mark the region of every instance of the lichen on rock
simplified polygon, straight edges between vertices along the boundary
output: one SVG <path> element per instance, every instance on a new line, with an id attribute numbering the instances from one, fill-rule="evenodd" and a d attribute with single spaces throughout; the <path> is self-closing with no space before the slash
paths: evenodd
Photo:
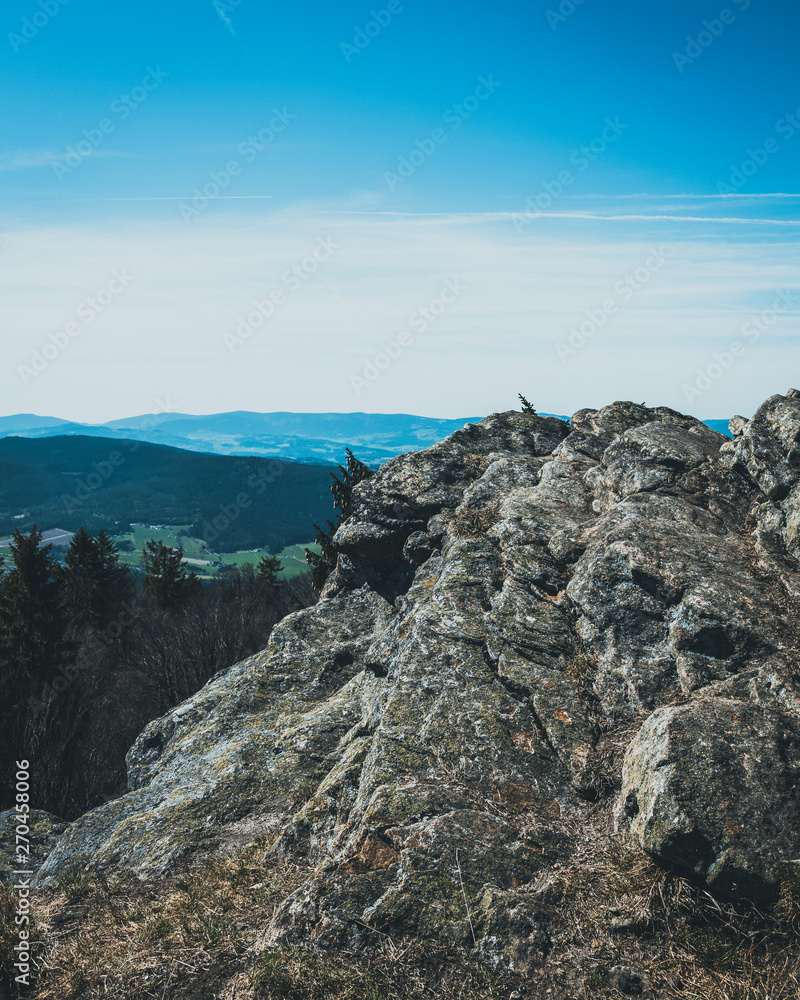
<path id="1" fill-rule="evenodd" d="M 276 627 L 266 650 L 216 676 L 200 692 L 148 726 L 128 753 L 129 793 L 81 817 L 61 835 L 37 878 L 45 884 L 82 858 L 99 868 L 128 867 L 142 874 L 167 872 L 185 858 L 266 836 L 272 855 L 313 865 L 314 872 L 263 929 L 261 947 L 298 941 L 368 949 L 384 938 L 412 935 L 468 944 L 489 964 L 523 972 L 546 960 L 555 932 L 549 874 L 567 867 L 603 817 L 615 817 L 648 854 L 717 892 L 760 901 L 774 895 L 782 864 L 800 855 L 797 781 L 800 755 L 796 611 L 800 522 L 800 392 L 768 399 L 751 421 L 732 421 L 733 441 L 677 411 L 622 402 L 576 413 L 571 422 L 516 412 L 496 414 L 423 451 L 394 458 L 353 490 L 353 511 L 332 538 L 339 560 L 316 606 L 291 615 Z M 623 767 L 618 733 L 630 741 Z"/>

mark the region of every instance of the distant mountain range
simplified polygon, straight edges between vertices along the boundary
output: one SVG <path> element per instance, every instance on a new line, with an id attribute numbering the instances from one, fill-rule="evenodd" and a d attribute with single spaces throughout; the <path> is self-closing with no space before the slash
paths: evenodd
<path id="1" fill-rule="evenodd" d="M 132 440 L 169 446 L 196 452 L 224 455 L 274 457 L 289 461 L 333 465 L 343 462 L 346 448 L 351 448 L 359 459 L 374 467 L 399 454 L 424 448 L 441 440 L 468 422 L 474 423 L 483 418 L 476 416 L 453 419 L 430 418 L 406 414 L 254 412 L 236 411 L 227 413 L 204 415 L 165 413 L 127 418 L 97 425 L 77 423 L 53 417 L 21 414 L 0 418 L 0 437 L 46 438 L 67 435 L 75 435 Z M 708 420 L 707 425 L 727 435 L 727 420 Z"/>

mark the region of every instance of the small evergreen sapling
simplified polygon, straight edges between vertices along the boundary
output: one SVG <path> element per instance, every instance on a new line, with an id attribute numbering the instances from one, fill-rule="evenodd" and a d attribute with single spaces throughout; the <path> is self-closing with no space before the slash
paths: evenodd
<path id="1" fill-rule="evenodd" d="M 356 485 L 364 480 L 372 477 L 375 473 L 353 455 L 352 450 L 346 449 L 347 458 L 345 466 L 339 465 L 340 479 L 334 472 L 330 474 L 333 480 L 330 490 L 334 500 L 334 507 L 337 511 L 336 522 L 326 519 L 327 531 L 315 523 L 315 541 L 321 548 L 321 554 L 314 553 L 310 549 L 305 549 L 306 561 L 312 568 L 312 586 L 319 592 L 336 563 L 336 555 L 332 542 L 332 537 L 339 526 L 353 512 L 353 490 Z"/>

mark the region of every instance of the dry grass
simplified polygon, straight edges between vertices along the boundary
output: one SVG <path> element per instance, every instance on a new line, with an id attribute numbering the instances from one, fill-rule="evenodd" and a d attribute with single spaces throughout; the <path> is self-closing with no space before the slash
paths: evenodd
<path id="1" fill-rule="evenodd" d="M 270 863 L 266 858 L 262 842 L 233 857 L 214 860 L 205 867 L 164 881 L 142 882 L 133 876 L 112 879 L 79 871 L 65 875 L 58 888 L 37 891 L 32 951 L 38 969 L 35 988 L 19 992 L 32 1000 L 88 1000 L 95 997 L 177 997 L 192 994 L 175 990 L 195 977 L 203 978 L 220 964 L 221 956 L 240 956 L 253 942 L 258 932 L 280 902 L 308 877 L 308 873 L 285 863 Z"/>
<path id="2" fill-rule="evenodd" d="M 477 507 L 444 515 L 449 531 L 453 537 L 463 539 L 479 537 L 500 520 L 499 507 L 495 506 Z"/>
<path id="3" fill-rule="evenodd" d="M 463 456 L 463 464 L 465 468 L 475 479 L 479 479 L 483 475 L 490 463 L 487 455 L 480 453 L 468 453 Z"/>
<path id="4" fill-rule="evenodd" d="M 553 955 L 550 972 L 562 965 L 562 983 L 568 983 L 576 996 L 606 1000 L 622 995 L 609 984 L 608 969 L 624 964 L 644 974 L 644 996 L 668 1000 L 796 1000 L 800 995 L 800 879 L 795 865 L 786 868 L 780 902 L 768 911 L 722 902 L 689 881 L 663 870 L 621 837 L 583 846 L 572 864 L 551 881 L 568 933 L 558 954 Z"/>
<path id="5" fill-rule="evenodd" d="M 34 900 L 33 952 L 37 969 L 33 987 L 16 993 L 8 978 L 0 991 L 3 997 L 37 1000 L 93 1000 L 103 998 L 186 1000 L 409 1000 L 436 997 L 458 1000 L 505 1000 L 524 980 L 481 965 L 473 951 L 442 942 L 397 940 L 383 934 L 379 951 L 368 955 L 287 946 L 259 954 L 255 943 L 280 903 L 311 874 L 266 854 L 263 842 L 238 853 L 161 881 L 143 882 L 130 875 L 113 879 L 76 872 L 64 878 L 60 887 L 38 892 Z M 796 1000 L 800 993 L 800 866 L 787 866 L 781 899 L 771 910 L 761 912 L 720 902 L 687 881 L 661 869 L 623 838 L 612 834 L 607 803 L 598 805 L 590 837 L 585 823 L 570 864 L 545 870 L 528 890 L 534 904 L 546 912 L 553 942 L 546 964 L 525 978 L 526 1000 L 609 1000 L 622 996 L 609 981 L 610 968 L 628 966 L 643 974 L 643 1000 Z M 3 894 L 2 957 L 6 968 L 14 937 L 9 921 L 13 897 Z"/>
<path id="6" fill-rule="evenodd" d="M 235 856 L 214 860 L 201 869 L 165 880 L 145 882 L 131 875 L 113 879 L 76 871 L 65 876 L 58 887 L 36 893 L 32 946 L 35 968 L 32 987 L 15 988 L 12 973 L 0 986 L 2 1000 L 96 1000 L 109 998 L 173 1000 L 309 1000 L 401 1000 L 434 996 L 465 1000 L 508 997 L 517 979 L 489 972 L 462 949 L 385 938 L 381 954 L 323 953 L 312 948 L 283 947 L 258 955 L 254 945 L 280 903 L 312 873 L 266 855 L 263 842 Z M 3 920 L 2 968 L 9 971 L 14 938 L 13 918 Z M 4 918 L 11 916 L 14 896 L 4 889 Z"/>

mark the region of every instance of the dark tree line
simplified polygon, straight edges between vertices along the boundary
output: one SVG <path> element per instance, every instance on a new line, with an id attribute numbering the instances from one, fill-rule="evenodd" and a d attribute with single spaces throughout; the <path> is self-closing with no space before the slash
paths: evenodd
<path id="1" fill-rule="evenodd" d="M 291 611 L 313 603 L 315 596 L 306 578 L 278 582 L 280 564 L 276 557 L 264 557 L 256 568 L 248 566 L 205 584 L 186 569 L 181 548 L 172 549 L 159 542 L 149 541 L 143 553 L 144 576 L 141 581 L 119 561 L 117 547 L 103 530 L 94 536 L 81 528 L 76 534 L 61 564 L 35 527 L 28 536 L 16 531 L 9 558 L 0 559 L 0 811 L 11 806 L 13 761 L 24 758 L 31 760 L 32 805 L 71 819 L 125 790 L 125 754 L 145 724 L 198 690 L 214 673 L 263 648 L 274 624 Z"/>

